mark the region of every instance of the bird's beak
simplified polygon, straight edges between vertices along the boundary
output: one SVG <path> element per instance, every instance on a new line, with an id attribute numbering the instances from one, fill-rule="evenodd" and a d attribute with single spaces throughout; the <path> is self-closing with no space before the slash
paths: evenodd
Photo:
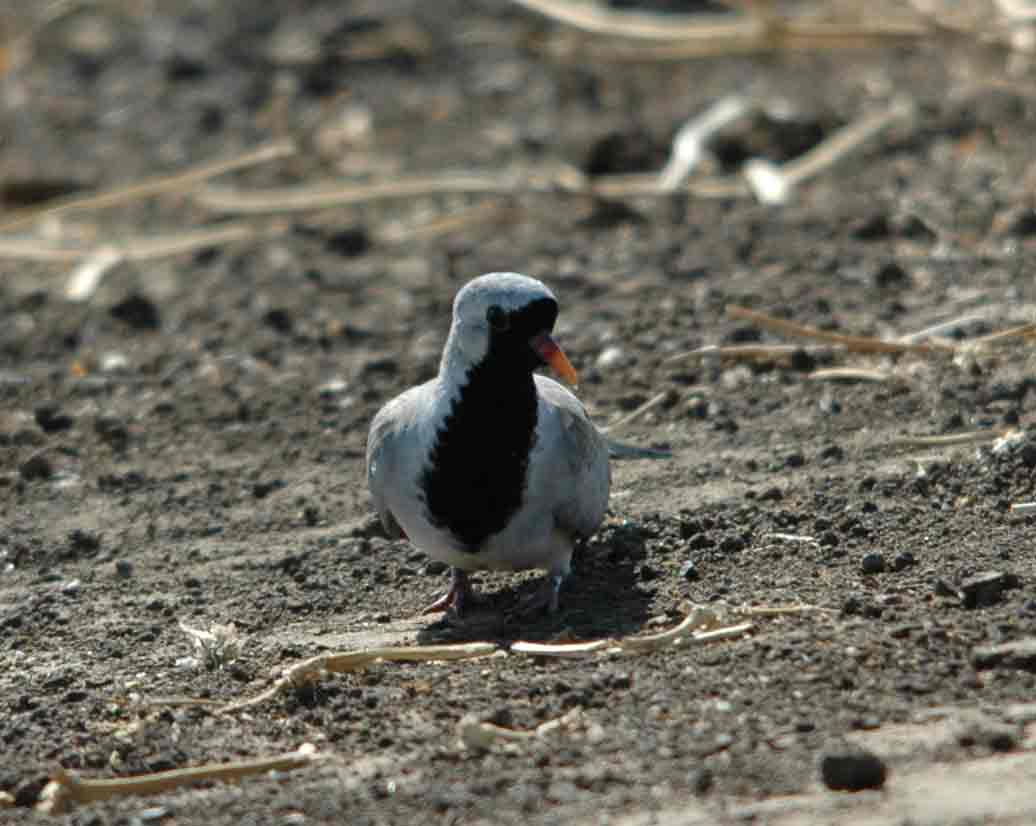
<path id="1" fill-rule="evenodd" d="M 568 384 L 574 386 L 578 384 L 578 375 L 575 369 L 565 354 L 554 340 L 545 332 L 533 338 L 530 342 L 533 349 L 537 352 L 544 362 L 552 368 L 558 376 Z"/>

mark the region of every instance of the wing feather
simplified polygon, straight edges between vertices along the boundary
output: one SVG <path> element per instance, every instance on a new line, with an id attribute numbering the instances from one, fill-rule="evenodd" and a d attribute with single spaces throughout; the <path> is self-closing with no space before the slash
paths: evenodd
<path id="1" fill-rule="evenodd" d="M 566 533 L 578 537 L 588 537 L 598 528 L 606 512 L 611 479 L 607 442 L 591 421 L 583 405 L 570 391 L 548 378 L 537 375 L 537 383 L 541 397 L 553 413 L 553 420 L 558 423 L 558 441 L 551 452 L 556 458 L 552 466 L 552 481 L 557 492 L 554 516 L 557 527 Z"/>

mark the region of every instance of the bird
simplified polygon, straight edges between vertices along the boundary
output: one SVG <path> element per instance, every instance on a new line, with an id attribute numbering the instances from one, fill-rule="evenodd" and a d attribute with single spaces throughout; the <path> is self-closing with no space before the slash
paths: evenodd
<path id="1" fill-rule="evenodd" d="M 385 531 L 391 538 L 403 538 L 451 568 L 450 589 L 422 612 L 446 611 L 460 617 L 478 598 L 469 579 L 469 571 L 546 569 L 543 585 L 520 607 L 523 615 L 558 611 L 560 590 L 570 571 L 574 544 L 592 535 L 605 519 L 611 484 L 610 454 L 648 457 L 654 452 L 611 442 L 594 426 L 580 400 L 561 383 L 534 371 L 548 365 L 567 385 L 577 385 L 577 372 L 552 335 L 560 307 L 554 293 L 541 281 L 518 273 L 493 272 L 471 280 L 455 294 L 450 329 L 435 377 L 396 396 L 376 413 L 367 436 L 366 469 L 370 494 Z"/>

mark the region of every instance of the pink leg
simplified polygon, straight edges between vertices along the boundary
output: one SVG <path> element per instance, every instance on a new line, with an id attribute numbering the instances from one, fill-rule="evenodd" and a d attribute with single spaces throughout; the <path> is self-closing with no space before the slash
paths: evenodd
<path id="1" fill-rule="evenodd" d="M 475 601 L 475 597 L 467 573 L 455 567 L 450 570 L 452 579 L 450 589 L 441 597 L 420 612 L 426 614 L 444 611 L 448 611 L 457 616 L 461 616 L 467 603 Z"/>

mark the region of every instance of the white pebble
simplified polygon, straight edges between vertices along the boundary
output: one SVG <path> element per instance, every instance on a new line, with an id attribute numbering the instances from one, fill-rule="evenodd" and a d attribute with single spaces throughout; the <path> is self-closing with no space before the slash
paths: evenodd
<path id="1" fill-rule="evenodd" d="M 626 353 L 620 346 L 609 346 L 601 352 L 596 361 L 596 367 L 603 369 L 607 369 L 618 365 L 626 360 Z"/>

